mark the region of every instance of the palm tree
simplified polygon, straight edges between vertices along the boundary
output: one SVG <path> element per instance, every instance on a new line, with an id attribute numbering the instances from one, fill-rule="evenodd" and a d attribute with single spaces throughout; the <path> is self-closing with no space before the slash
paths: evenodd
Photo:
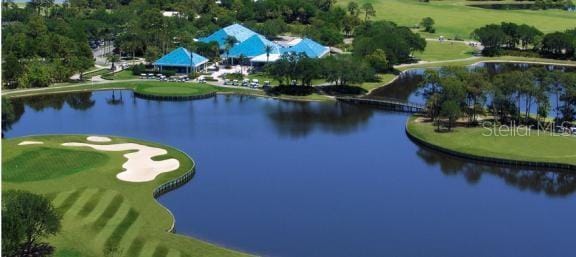
<path id="1" fill-rule="evenodd" d="M 190 55 L 190 67 L 189 74 L 193 74 L 196 70 L 195 69 L 193 58 L 193 52 L 189 51 Z"/>
<path id="2" fill-rule="evenodd" d="M 119 59 L 120 59 L 118 55 L 113 54 L 109 54 L 107 57 L 107 61 L 110 62 L 111 62 L 111 70 L 114 71 L 115 69 L 115 63 L 119 61 Z"/>
<path id="3" fill-rule="evenodd" d="M 376 12 L 372 4 L 370 3 L 366 3 L 362 5 L 362 10 L 363 8 L 365 15 L 365 20 L 364 18 L 365 23 L 367 21 L 369 16 L 375 16 Z"/>
<path id="4" fill-rule="evenodd" d="M 240 54 L 239 58 L 239 62 L 241 70 L 242 75 L 243 73 L 243 65 L 245 61 L 246 57 L 244 54 Z"/>
<path id="5" fill-rule="evenodd" d="M 239 41 L 233 36 L 227 36 L 225 40 L 225 46 L 227 55 L 227 59 L 229 59 L 229 53 L 230 49 Z"/>
<path id="6" fill-rule="evenodd" d="M 273 46 L 271 45 L 266 45 L 265 48 L 266 55 L 267 59 L 266 63 L 268 63 L 269 62 L 269 58 L 270 54 L 273 50 Z"/>

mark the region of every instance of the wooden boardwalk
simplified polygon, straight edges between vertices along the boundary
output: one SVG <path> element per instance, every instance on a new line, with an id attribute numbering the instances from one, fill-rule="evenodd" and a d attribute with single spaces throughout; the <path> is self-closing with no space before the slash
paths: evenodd
<path id="1" fill-rule="evenodd" d="M 397 99 L 379 98 L 372 98 L 350 97 L 336 97 L 337 100 L 343 102 L 357 104 L 362 104 L 373 105 L 378 106 L 384 109 L 394 111 L 400 112 L 417 113 L 424 112 L 426 108 L 424 105 L 402 101 Z"/>

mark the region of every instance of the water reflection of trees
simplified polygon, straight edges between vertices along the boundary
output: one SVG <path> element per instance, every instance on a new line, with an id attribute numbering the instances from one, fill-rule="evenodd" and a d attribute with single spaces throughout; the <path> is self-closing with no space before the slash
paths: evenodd
<path id="1" fill-rule="evenodd" d="M 59 110 L 66 104 L 71 108 L 75 110 L 86 110 L 92 108 L 95 104 L 95 100 L 92 99 L 92 92 L 80 92 L 82 93 L 57 94 L 34 96 L 25 97 L 10 99 L 10 105 L 12 112 L 12 118 L 2 121 L 2 131 L 5 132 L 10 130 L 13 124 L 17 123 L 21 117 L 25 112 L 25 107 L 28 107 L 35 111 L 41 111 L 48 108 Z"/>
<path id="2" fill-rule="evenodd" d="M 503 179 L 506 184 L 517 188 L 521 190 L 529 190 L 535 192 L 542 192 L 549 196 L 566 196 L 576 192 L 576 174 L 569 172 L 543 170 L 541 169 L 520 169 L 507 166 L 498 166 L 486 165 L 455 158 L 430 150 L 420 147 L 416 154 L 430 166 L 438 165 L 444 175 L 451 176 L 456 176 L 461 175 L 471 184 L 475 184 L 479 182 L 484 174 L 488 174 Z"/>
<path id="3" fill-rule="evenodd" d="M 373 109 L 363 106 L 357 106 L 340 103 L 329 104 L 323 103 L 284 102 L 283 102 L 271 104 L 267 108 L 267 116 L 272 121 L 279 133 L 279 134 L 296 138 L 304 137 L 315 130 L 337 134 L 349 133 L 358 129 L 363 125 L 373 116 Z"/>
<path id="4" fill-rule="evenodd" d="M 107 104 L 112 105 L 122 105 L 124 104 L 123 95 L 123 91 L 116 92 L 116 90 L 112 90 L 111 96 L 108 98 L 106 98 L 106 100 Z"/>

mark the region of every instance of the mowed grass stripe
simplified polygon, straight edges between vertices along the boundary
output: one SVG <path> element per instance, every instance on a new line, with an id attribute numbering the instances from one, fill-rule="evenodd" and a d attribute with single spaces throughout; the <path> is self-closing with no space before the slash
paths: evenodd
<path id="1" fill-rule="evenodd" d="M 105 245 L 106 248 L 116 248 L 127 232 L 133 225 L 139 217 L 139 213 L 133 208 L 130 208 L 128 212 L 124 217 L 120 223 L 116 227 L 112 233 L 107 239 Z"/>
<path id="2" fill-rule="evenodd" d="M 95 188 L 91 188 L 83 191 L 82 193 L 72 206 L 69 208 L 65 215 L 65 216 L 74 217 L 80 212 L 82 208 L 93 196 L 97 194 L 99 190 Z"/>
<path id="3" fill-rule="evenodd" d="M 169 250 L 166 246 L 160 245 L 158 245 L 154 251 L 152 257 L 166 257 L 168 254 Z"/>
<path id="4" fill-rule="evenodd" d="M 82 207 L 78 213 L 78 217 L 79 216 L 83 218 L 89 215 L 96 207 L 106 192 L 100 189 L 98 189 L 98 191 L 94 194 L 92 196 Z"/>
<path id="5" fill-rule="evenodd" d="M 69 194 L 68 196 L 57 209 L 63 214 L 65 214 L 70 208 L 77 200 L 80 196 L 84 190 L 76 190 Z"/>
<path id="6" fill-rule="evenodd" d="M 139 256 L 142 257 L 152 257 L 154 254 L 159 243 L 156 241 L 151 241 L 153 242 L 147 241 L 143 247 L 141 251 Z"/>
<path id="7" fill-rule="evenodd" d="M 53 199 L 52 202 L 55 208 L 60 208 L 60 206 L 62 206 L 64 202 L 74 191 L 67 191 L 63 192 L 59 192 Z"/>
<path id="8" fill-rule="evenodd" d="M 116 213 L 122 204 L 124 200 L 122 196 L 118 194 L 117 193 L 107 205 L 103 212 L 99 214 L 97 220 L 93 223 L 93 227 L 98 231 L 103 228 L 106 224 Z"/>
<path id="9" fill-rule="evenodd" d="M 98 234 L 96 235 L 95 242 L 97 245 L 101 245 L 105 247 L 109 237 L 113 234 L 117 226 L 119 226 L 124 219 L 128 214 L 131 208 L 128 204 L 122 203 L 117 210 L 113 215 L 113 216 L 108 219 L 104 226 L 100 227 Z"/>
<path id="10" fill-rule="evenodd" d="M 140 256 L 141 253 L 144 246 L 145 242 L 144 240 L 140 238 L 135 238 L 137 239 L 134 239 L 130 245 L 130 246 L 126 252 L 125 256 L 130 257 Z"/>
<path id="11" fill-rule="evenodd" d="M 119 196 L 119 194 L 115 191 L 110 191 L 108 190 L 103 193 L 100 198 L 98 202 L 94 208 L 84 220 L 82 224 L 86 224 L 95 223 L 102 214 L 106 211 L 110 204 L 115 198 Z"/>
<path id="12" fill-rule="evenodd" d="M 121 239 L 118 244 L 118 248 L 120 248 L 126 251 L 129 249 L 138 236 L 140 232 L 142 219 L 138 218 L 136 219 L 135 219 L 133 223 L 127 230 Z"/>
<path id="13" fill-rule="evenodd" d="M 181 257 L 181 252 L 178 251 L 174 249 L 169 249 L 169 251 L 167 255 L 165 256 L 168 257 Z"/>

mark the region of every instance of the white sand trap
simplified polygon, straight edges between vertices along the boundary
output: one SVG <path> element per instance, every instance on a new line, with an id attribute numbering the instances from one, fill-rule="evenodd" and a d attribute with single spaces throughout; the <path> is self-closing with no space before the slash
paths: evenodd
<path id="1" fill-rule="evenodd" d="M 91 136 L 87 137 L 87 140 L 93 142 L 109 142 L 112 140 L 108 137 L 94 136 Z"/>
<path id="2" fill-rule="evenodd" d="M 179 168 L 180 164 L 177 159 L 170 159 L 159 161 L 155 161 L 150 158 L 168 153 L 165 149 L 157 148 L 134 143 L 128 143 L 105 145 L 98 145 L 82 143 L 76 143 L 71 142 L 67 143 L 63 143 L 62 146 L 71 146 L 90 147 L 97 150 L 104 151 L 121 151 L 138 150 L 135 152 L 123 155 L 128 159 L 122 166 L 125 170 L 122 172 L 117 174 L 117 178 L 124 181 L 135 182 L 145 182 L 154 180 L 156 176 L 162 173 L 174 171 Z"/>
<path id="3" fill-rule="evenodd" d="M 31 145 L 44 144 L 44 142 L 38 141 L 23 141 L 18 144 L 19 145 Z"/>

